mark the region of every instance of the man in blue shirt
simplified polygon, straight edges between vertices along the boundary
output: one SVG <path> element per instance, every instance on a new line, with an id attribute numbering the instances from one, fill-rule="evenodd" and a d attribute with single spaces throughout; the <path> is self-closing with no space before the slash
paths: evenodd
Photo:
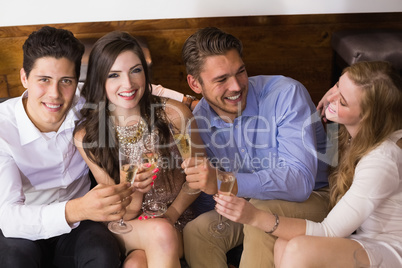
<path id="1" fill-rule="evenodd" d="M 217 193 L 218 186 L 215 169 L 208 163 L 226 158 L 235 159 L 241 164 L 233 194 L 249 199 L 257 207 L 276 214 L 321 221 L 328 212 L 327 164 L 317 158 L 325 153 L 326 135 L 320 120 L 314 120 L 315 107 L 305 87 L 293 79 L 282 76 L 264 76 L 248 77 L 245 65 L 242 59 L 242 44 L 237 38 L 216 28 L 206 28 L 200 30 L 188 38 L 183 47 L 182 54 L 188 72 L 187 81 L 193 91 L 204 96 L 193 112 L 197 121 L 199 130 L 208 154 L 209 160 L 192 158 L 185 161 L 183 165 L 191 187 L 200 189 L 205 193 L 211 195 Z M 208 232 L 208 224 L 218 217 L 217 211 L 212 210 L 202 214 L 187 225 L 184 231 L 185 258 L 192 268 L 203 267 L 226 267 L 226 252 L 232 248 L 243 243 L 244 248 L 241 260 L 240 267 L 273 267 L 273 252 L 275 237 L 255 228 L 235 223 L 229 221 L 231 233 L 223 238 L 212 237 Z"/>

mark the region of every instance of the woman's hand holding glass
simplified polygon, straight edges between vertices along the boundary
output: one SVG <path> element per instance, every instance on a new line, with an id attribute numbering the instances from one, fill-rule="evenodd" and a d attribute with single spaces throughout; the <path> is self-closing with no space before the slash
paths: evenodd
<path id="1" fill-rule="evenodd" d="M 244 199 L 233 195 L 227 195 L 219 194 L 214 196 L 214 199 L 216 202 L 215 210 L 224 217 L 232 221 L 244 224 L 250 224 L 258 213 L 258 209 L 254 207 L 251 203 Z"/>
<path id="2" fill-rule="evenodd" d="M 158 178 L 156 174 L 159 170 L 159 155 L 157 151 L 157 146 L 159 142 L 159 136 L 155 133 L 151 133 L 149 140 L 145 143 L 145 147 L 141 157 L 142 161 L 142 165 L 149 169 L 148 171 L 152 170 L 153 173 L 151 185 L 151 190 L 150 194 L 152 199 L 147 201 L 143 208 L 143 212 L 148 216 L 153 217 L 157 217 L 161 216 L 165 213 L 167 209 L 167 205 L 165 203 L 158 201 L 158 197 L 155 189 L 155 185 L 154 180 Z"/>
<path id="3" fill-rule="evenodd" d="M 237 173 L 239 169 L 239 163 L 234 160 L 224 159 L 220 161 L 222 162 L 217 163 L 218 167 L 216 169 L 216 178 L 218 181 L 219 188 L 218 195 L 224 195 L 229 196 L 232 192 L 236 179 Z M 218 219 L 212 222 L 211 222 L 209 226 L 209 233 L 213 236 L 218 238 L 226 236 L 229 232 L 231 227 L 230 227 L 229 223 L 223 221 L 221 213 Z"/>
<path id="4" fill-rule="evenodd" d="M 159 169 L 153 165 L 148 163 L 144 163 L 143 159 L 142 159 L 133 184 L 133 188 L 135 192 L 133 196 L 134 203 L 135 201 L 134 209 L 136 213 L 133 214 L 134 218 L 138 217 L 139 221 L 140 220 L 151 218 L 144 214 L 140 214 L 143 213 L 143 200 L 144 196 L 152 190 L 153 184 L 157 176 Z"/>
<path id="5" fill-rule="evenodd" d="M 158 170 L 160 170 L 158 168 L 148 164 L 149 163 L 141 163 L 141 164 L 137 172 L 137 174 L 135 180 L 133 184 L 135 191 L 140 192 L 144 194 L 150 191 L 153 183 L 156 178 Z"/>

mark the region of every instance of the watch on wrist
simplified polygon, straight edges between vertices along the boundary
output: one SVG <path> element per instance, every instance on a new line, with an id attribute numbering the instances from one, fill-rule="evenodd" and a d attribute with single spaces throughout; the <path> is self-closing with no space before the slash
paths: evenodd
<path id="1" fill-rule="evenodd" d="M 196 97 L 191 95 L 185 95 L 186 99 L 185 103 L 190 109 L 191 107 L 191 105 L 194 100 L 196 100 Z"/>

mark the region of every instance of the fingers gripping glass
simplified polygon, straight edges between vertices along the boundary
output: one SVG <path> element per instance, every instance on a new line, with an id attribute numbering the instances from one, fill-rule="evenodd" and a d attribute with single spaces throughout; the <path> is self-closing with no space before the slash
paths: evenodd
<path id="1" fill-rule="evenodd" d="M 125 182 L 133 183 L 138 169 L 139 164 L 138 151 L 137 153 L 138 148 L 128 148 L 123 146 L 119 148 L 119 157 L 120 179 L 120 183 Z M 108 227 L 111 232 L 118 234 L 124 234 L 129 232 L 133 229 L 131 225 L 124 222 L 123 218 L 118 221 L 109 222 Z"/>
<path id="2" fill-rule="evenodd" d="M 219 189 L 219 194 L 230 195 L 234 185 L 236 178 L 237 173 L 239 169 L 239 163 L 234 160 L 224 159 L 219 162 L 216 170 Z M 222 217 L 219 213 L 217 220 L 213 221 L 209 224 L 208 231 L 213 237 L 220 238 L 227 236 L 229 233 L 231 228 L 228 222 L 223 221 Z"/>
<path id="3" fill-rule="evenodd" d="M 158 168 L 158 163 L 159 155 L 154 146 L 159 143 L 159 137 L 156 133 L 152 133 L 149 137 L 144 144 L 144 150 L 142 153 L 142 164 L 147 164 L 149 170 L 154 170 Z M 167 210 L 167 206 L 164 202 L 157 201 L 157 197 L 155 189 L 155 184 L 153 180 L 152 184 L 151 193 L 152 199 L 145 204 L 144 203 L 143 210 L 144 214 L 151 216 L 156 216 L 154 217 L 162 216 Z"/>

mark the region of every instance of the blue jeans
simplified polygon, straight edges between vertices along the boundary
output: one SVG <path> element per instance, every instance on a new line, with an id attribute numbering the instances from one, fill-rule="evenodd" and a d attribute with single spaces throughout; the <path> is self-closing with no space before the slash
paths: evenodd
<path id="1" fill-rule="evenodd" d="M 97 268 L 106 267 L 104 268 L 120 267 L 120 249 L 117 241 L 104 224 L 90 221 L 82 221 L 80 225 L 69 233 L 56 237 L 34 241 L 18 238 L 5 238 L 0 229 L 0 259 L 1 267 L 7 268 L 46 267 L 66 267 L 70 268 L 74 267 Z"/>

